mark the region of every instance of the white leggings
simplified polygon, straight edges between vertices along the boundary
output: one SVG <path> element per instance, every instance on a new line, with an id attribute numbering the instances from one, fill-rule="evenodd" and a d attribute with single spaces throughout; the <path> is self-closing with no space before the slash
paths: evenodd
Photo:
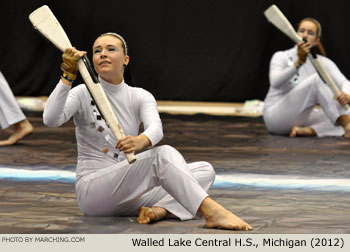
<path id="1" fill-rule="evenodd" d="M 0 73 L 0 125 L 2 129 L 5 129 L 12 125 L 25 119 L 25 115 L 24 115 L 15 99 L 15 98 L 5 78 L 1 72 Z"/>
<path id="2" fill-rule="evenodd" d="M 187 164 L 182 156 L 177 150 L 170 146 L 164 145 L 144 152 L 137 155 L 137 161 L 131 165 L 125 160 L 117 164 L 97 171 L 82 178 L 77 181 L 76 188 L 79 205 L 83 213 L 88 216 L 136 216 L 140 206 L 158 206 L 164 208 L 182 220 L 186 220 L 194 218 L 202 201 L 208 196 L 207 192 L 215 179 L 215 173 L 213 168 L 208 162 L 198 162 Z"/>
<path id="3" fill-rule="evenodd" d="M 324 84 L 317 74 L 313 74 L 304 80 L 277 101 L 273 106 L 265 107 L 263 113 L 265 125 L 271 133 L 284 135 L 289 133 L 293 126 L 310 126 L 315 130 L 318 136 L 333 135 L 341 135 L 345 133 L 341 126 L 335 126 L 337 118 L 342 114 L 346 114 L 345 111 L 334 98 L 334 96 L 329 87 Z M 317 112 L 313 109 L 316 104 L 320 105 L 323 111 Z"/>

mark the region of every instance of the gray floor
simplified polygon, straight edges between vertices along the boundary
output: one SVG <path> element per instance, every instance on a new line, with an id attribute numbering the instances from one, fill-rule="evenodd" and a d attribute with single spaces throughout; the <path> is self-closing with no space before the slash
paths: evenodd
<path id="1" fill-rule="evenodd" d="M 350 141 L 342 138 L 302 138 L 290 139 L 289 137 L 268 135 L 261 118 L 219 117 L 199 115 L 193 116 L 171 116 L 162 114 L 165 137 L 161 144 L 170 144 L 179 150 L 189 162 L 203 160 L 211 162 L 220 176 L 242 174 L 249 178 L 255 176 L 282 176 L 282 178 L 302 178 L 307 180 L 320 179 L 350 179 L 350 166 L 349 161 Z M 98 217 L 84 217 L 80 211 L 75 198 L 74 184 L 58 182 L 28 182 L 9 180 L 0 180 L 0 233 L 129 233 L 246 233 L 242 232 L 204 228 L 204 219 L 182 222 L 175 220 L 166 220 L 149 225 L 140 225 L 135 222 L 136 217 Z M 313 234 L 328 233 L 350 233 L 350 190 L 304 189 L 296 189 L 276 188 L 272 186 L 254 186 L 247 184 L 236 185 L 223 188 L 213 187 L 210 191 L 211 196 L 220 203 L 252 225 L 254 230 L 249 233 L 309 233 Z M 76 160 L 76 144 L 74 138 L 74 129 L 72 121 L 57 130 L 44 127 L 40 117 L 29 117 L 36 129 L 33 135 L 25 139 L 15 146 L 0 148 L 1 167 L 23 168 L 35 170 L 47 168 L 63 169 L 73 171 Z M 0 138 L 5 138 L 11 131 L 0 132 Z"/>

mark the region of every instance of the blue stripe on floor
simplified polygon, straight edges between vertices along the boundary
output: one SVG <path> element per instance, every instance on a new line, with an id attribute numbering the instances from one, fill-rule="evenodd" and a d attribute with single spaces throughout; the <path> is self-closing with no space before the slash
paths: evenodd
<path id="1" fill-rule="evenodd" d="M 212 188 L 217 189 L 238 189 L 246 186 L 269 189 L 290 190 L 304 190 L 327 191 L 337 191 L 350 192 L 350 179 L 331 178 L 301 177 L 296 177 L 285 175 L 273 175 L 251 174 L 242 174 L 237 173 L 237 174 L 218 174 Z M 45 170 L 32 170 L 0 167 L 0 179 L 19 181 L 54 181 L 75 183 L 75 172 L 73 171 L 51 170 L 53 169 Z"/>
<path id="2" fill-rule="evenodd" d="M 50 181 L 71 182 L 75 182 L 75 172 L 70 171 L 52 170 L 30 170 L 20 169 L 6 168 L 0 167 L 0 179 L 12 180 L 19 181 Z"/>
<path id="3" fill-rule="evenodd" d="M 290 190 L 304 190 L 327 191 L 339 191 L 350 192 L 350 179 L 348 178 L 343 179 L 337 178 L 326 178 L 306 177 L 282 175 L 272 175 L 250 174 L 222 174 L 216 176 L 216 179 L 212 187 L 213 188 L 221 189 L 238 188 L 245 186 L 257 187 L 269 189 Z"/>

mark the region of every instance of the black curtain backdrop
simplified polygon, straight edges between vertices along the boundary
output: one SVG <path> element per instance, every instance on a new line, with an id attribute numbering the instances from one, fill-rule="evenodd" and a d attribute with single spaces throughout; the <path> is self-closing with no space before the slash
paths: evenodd
<path id="1" fill-rule="evenodd" d="M 134 86 L 142 87 L 151 92 L 159 100 L 179 100 L 240 102 L 250 99 L 264 99 L 269 86 L 268 77 L 268 67 L 271 56 L 276 51 L 290 48 L 294 44 L 266 20 L 262 12 L 272 4 L 276 4 L 294 25 L 304 17 L 310 16 L 319 20 L 323 27 L 323 43 L 328 55 L 338 66 L 345 76 L 350 77 L 350 63 L 347 57 L 350 53 L 350 39 L 348 27 L 350 23 L 350 0 L 281 0 L 277 1 L 263 0 L 180 0 L 173 1 L 157 0 L 69 0 L 45 0 L 17 1 L 1 0 L 0 6 L 1 32 L 0 69 L 7 79 L 15 95 L 22 96 L 34 96 L 49 95 L 58 81 L 60 74 L 61 53 L 34 30 L 27 16 L 37 8 L 45 4 L 49 6 L 65 30 L 73 45 L 79 49 L 88 51 L 91 59 L 91 45 L 99 34 L 109 31 L 117 32 L 124 36 L 128 44 L 131 61 L 126 73 L 126 82 Z"/>

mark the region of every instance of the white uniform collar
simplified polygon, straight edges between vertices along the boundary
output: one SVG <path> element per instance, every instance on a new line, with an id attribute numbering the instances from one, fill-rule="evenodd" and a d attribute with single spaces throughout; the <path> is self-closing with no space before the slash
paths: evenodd
<path id="1" fill-rule="evenodd" d="M 113 93 L 121 91 L 126 85 L 125 81 L 124 83 L 124 78 L 120 84 L 112 84 L 104 80 L 99 76 L 100 77 L 98 77 L 101 84 L 103 88 L 109 92 L 113 92 Z"/>

